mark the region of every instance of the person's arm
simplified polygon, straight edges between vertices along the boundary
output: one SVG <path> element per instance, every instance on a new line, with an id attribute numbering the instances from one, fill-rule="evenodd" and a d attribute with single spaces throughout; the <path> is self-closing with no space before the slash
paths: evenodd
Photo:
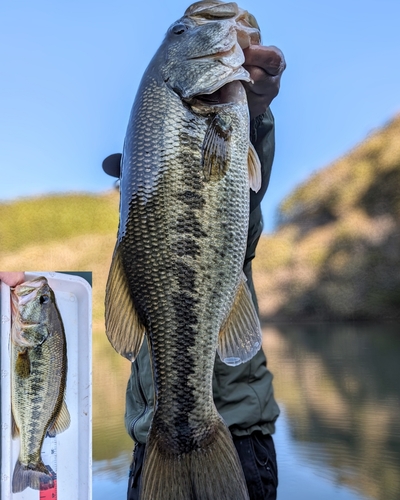
<path id="1" fill-rule="evenodd" d="M 261 162 L 262 176 L 262 183 L 260 189 L 257 193 L 250 191 L 250 211 L 249 226 L 246 255 L 243 269 L 247 278 L 247 282 L 257 308 L 257 301 L 252 278 L 252 262 L 263 227 L 262 216 L 260 204 L 268 187 L 275 149 L 274 119 L 269 105 L 279 92 L 281 74 L 287 66 L 282 52 L 275 47 L 267 47 L 256 45 L 244 50 L 245 58 L 244 66 L 249 72 L 253 82 L 245 84 L 251 120 L 250 125 L 250 138 Z"/>
<path id="2" fill-rule="evenodd" d="M 2 281 L 6 284 L 11 287 L 14 287 L 24 282 L 25 281 L 25 277 L 24 272 L 0 272 L 0 281 Z"/>
<path id="3" fill-rule="evenodd" d="M 253 45 L 244 50 L 245 60 L 244 66 L 248 71 L 253 82 L 245 82 L 244 85 L 246 90 L 251 122 L 250 121 L 251 140 L 258 154 L 262 167 L 262 186 L 258 193 L 251 192 L 250 213 L 259 205 L 268 187 L 275 149 L 274 124 L 274 119 L 269 107 L 272 101 L 279 92 L 281 76 L 286 67 L 285 59 L 281 50 L 274 46 Z"/>

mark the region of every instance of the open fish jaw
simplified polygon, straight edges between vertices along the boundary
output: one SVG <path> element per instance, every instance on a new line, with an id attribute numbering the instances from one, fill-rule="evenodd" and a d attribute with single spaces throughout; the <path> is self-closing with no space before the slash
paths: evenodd
<path id="1" fill-rule="evenodd" d="M 235 24 L 239 43 L 242 49 L 246 48 L 252 44 L 261 44 L 261 36 L 259 26 L 254 16 L 247 11 L 240 8 L 235 2 L 226 3 L 215 0 L 209 1 L 200 1 L 193 4 L 186 10 L 185 15 L 194 20 L 199 25 L 207 23 L 211 20 L 226 19 L 232 20 Z"/>
<path id="2" fill-rule="evenodd" d="M 227 15 L 224 4 L 215 4 L 205 10 L 203 5 L 200 9 L 188 10 L 186 14 L 169 28 L 163 44 L 150 65 L 150 70 L 153 66 L 155 72 L 160 72 L 165 83 L 184 100 L 190 98 L 197 94 L 209 94 L 231 81 L 237 80 L 250 81 L 249 73 L 242 67 L 244 61 L 243 48 L 247 48 L 252 43 L 260 43 L 259 30 L 250 24 L 248 13 L 238 8 L 236 4 L 232 3 Z M 210 10 L 215 14 L 223 7 L 224 14 L 210 18 Z"/>

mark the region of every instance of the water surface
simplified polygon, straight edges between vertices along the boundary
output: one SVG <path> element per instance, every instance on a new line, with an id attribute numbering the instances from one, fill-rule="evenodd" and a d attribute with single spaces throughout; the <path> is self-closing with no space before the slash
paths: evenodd
<path id="1" fill-rule="evenodd" d="M 399 500 L 400 496 L 400 336 L 400 328 L 392 325 L 349 325 L 317 324 L 299 327 L 291 325 L 264 327 L 264 347 L 274 379 L 275 394 L 281 409 L 274 438 L 278 456 L 279 477 L 278 500 Z M 123 425 L 124 397 L 130 364 L 113 353 L 107 341 L 99 335 L 95 338 L 94 373 L 93 475 L 93 500 L 125 499 L 128 470 L 133 443 L 126 434 Z"/>

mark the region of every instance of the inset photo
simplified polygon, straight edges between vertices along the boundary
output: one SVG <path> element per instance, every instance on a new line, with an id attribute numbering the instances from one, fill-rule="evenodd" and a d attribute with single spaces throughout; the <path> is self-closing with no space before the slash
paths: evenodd
<path id="1" fill-rule="evenodd" d="M 92 419 L 91 338 L 92 298 L 91 273 L 73 272 L 0 272 L 1 298 L 1 480 L 1 500 L 68 500 L 75 498 L 81 500 L 91 500 L 92 489 L 91 466 L 92 449 L 91 426 Z"/>

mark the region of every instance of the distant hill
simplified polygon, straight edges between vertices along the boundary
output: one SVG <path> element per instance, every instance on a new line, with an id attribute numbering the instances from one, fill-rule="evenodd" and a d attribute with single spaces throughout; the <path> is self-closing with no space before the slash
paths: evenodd
<path id="1" fill-rule="evenodd" d="M 256 288 L 258 292 L 261 315 L 266 319 L 347 320 L 378 320 L 400 318 L 400 114 L 383 128 L 373 133 L 346 155 L 318 172 L 297 188 L 281 203 L 278 216 L 279 226 L 275 234 L 262 237 L 254 264 Z"/>
<path id="2" fill-rule="evenodd" d="M 347 320 L 392 319 L 400 317 L 400 114 L 384 128 L 375 132 L 346 155 L 315 174 L 281 203 L 279 210 L 279 226 L 275 234 L 261 237 L 254 263 L 254 277 L 262 318 L 270 320 Z M 93 324 L 95 331 L 104 331 L 104 290 L 118 225 L 118 192 L 113 191 L 100 195 L 76 194 L 52 195 L 0 203 L 0 270 L 80 270 L 93 272 L 94 320 Z"/>
<path id="3" fill-rule="evenodd" d="M 84 194 L 76 193 L 44 196 L 31 198 L 24 198 L 9 202 L 0 203 L 0 257 L 8 253 L 36 244 L 44 245 L 57 241 L 64 241 L 72 237 L 81 235 L 115 233 L 118 222 L 118 193 L 113 191 L 102 195 Z"/>

